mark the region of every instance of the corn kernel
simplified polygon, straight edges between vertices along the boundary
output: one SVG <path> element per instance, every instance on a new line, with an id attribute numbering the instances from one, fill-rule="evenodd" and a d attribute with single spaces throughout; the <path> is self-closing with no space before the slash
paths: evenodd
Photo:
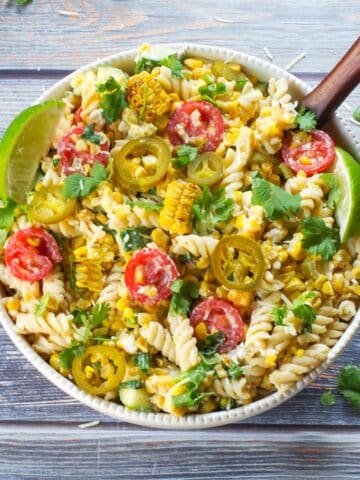
<path id="1" fill-rule="evenodd" d="M 305 156 L 301 156 L 299 159 L 299 163 L 301 163 L 303 165 L 310 165 L 312 164 L 312 160 L 309 157 Z"/>
<path id="2" fill-rule="evenodd" d="M 330 282 L 329 281 L 325 281 L 322 286 L 321 289 L 322 293 L 330 296 L 334 294 L 334 291 L 332 286 Z"/>
<path id="3" fill-rule="evenodd" d="M 135 342 L 138 349 L 143 352 L 148 352 L 148 345 L 145 339 L 141 337 L 138 337 Z"/>
<path id="4" fill-rule="evenodd" d="M 253 292 L 249 291 L 239 291 L 231 290 L 228 295 L 228 300 L 232 302 L 235 306 L 240 307 L 246 307 L 250 305 L 253 299 Z"/>
<path id="5" fill-rule="evenodd" d="M 204 62 L 200 59 L 192 58 L 187 58 L 186 60 L 185 58 L 184 64 L 192 70 L 196 69 L 194 68 L 198 68 L 202 67 Z"/>
<path id="6" fill-rule="evenodd" d="M 49 362 L 52 367 L 53 368 L 58 371 L 60 370 L 60 358 L 59 354 L 52 354 L 50 357 Z"/>
<path id="7" fill-rule="evenodd" d="M 202 404 L 200 409 L 201 413 L 209 413 L 216 410 L 218 405 L 217 406 L 217 402 L 212 398 L 209 398 Z"/>
<path id="8" fill-rule="evenodd" d="M 7 300 L 6 305 L 7 309 L 10 310 L 14 310 L 19 311 L 20 309 L 20 303 L 19 299 L 15 298 L 11 298 Z"/>
<path id="9" fill-rule="evenodd" d="M 241 229 L 244 227 L 245 215 L 243 214 L 241 214 L 236 217 L 235 224 L 236 228 Z"/>
<path id="10" fill-rule="evenodd" d="M 322 274 L 323 275 L 319 275 L 317 279 L 314 281 L 314 285 L 316 289 L 320 289 L 325 281 L 327 281 L 327 279 L 326 275 Z"/>
<path id="11" fill-rule="evenodd" d="M 273 354 L 266 357 L 265 362 L 266 366 L 270 368 L 275 366 L 276 364 L 277 356 L 274 354 Z"/>
<path id="12" fill-rule="evenodd" d="M 292 258 L 296 260 L 300 260 L 304 255 L 304 252 L 302 247 L 302 243 L 300 240 L 290 244 L 288 249 L 288 253 Z"/>
<path id="13" fill-rule="evenodd" d="M 142 266 L 137 266 L 135 270 L 135 280 L 138 284 L 142 284 L 143 283 L 145 278 L 144 277 L 144 272 Z"/>
<path id="14" fill-rule="evenodd" d="M 360 285 L 351 285 L 353 286 L 349 287 L 351 291 L 353 291 L 355 294 L 360 296 Z"/>
<path id="15" fill-rule="evenodd" d="M 206 324 L 203 322 L 201 322 L 197 324 L 195 328 L 196 337 L 200 340 L 204 340 L 208 334 L 208 330 Z"/>
<path id="16" fill-rule="evenodd" d="M 180 395 L 186 392 L 187 389 L 186 388 L 184 385 L 176 385 L 171 389 L 171 393 L 174 397 L 176 395 Z"/>
<path id="17" fill-rule="evenodd" d="M 151 239 L 159 246 L 165 249 L 168 245 L 170 240 L 168 235 L 161 229 L 157 228 L 152 231 L 151 235 Z"/>
<path id="18" fill-rule="evenodd" d="M 302 349 L 297 349 L 295 353 L 295 356 L 298 357 L 303 357 L 304 355 L 304 350 Z"/>
<path id="19" fill-rule="evenodd" d="M 36 247 L 40 246 L 41 240 L 38 238 L 34 238 L 28 237 L 27 239 L 27 243 L 32 246 L 35 247 Z"/>
<path id="20" fill-rule="evenodd" d="M 293 277 L 287 282 L 284 288 L 285 293 L 288 293 L 286 294 L 296 291 L 301 291 L 305 290 L 305 286 L 303 282 L 297 277 Z"/>
<path id="21" fill-rule="evenodd" d="M 359 280 L 360 278 L 360 266 L 356 266 L 358 267 L 354 267 L 351 271 L 351 274 L 354 279 Z"/>

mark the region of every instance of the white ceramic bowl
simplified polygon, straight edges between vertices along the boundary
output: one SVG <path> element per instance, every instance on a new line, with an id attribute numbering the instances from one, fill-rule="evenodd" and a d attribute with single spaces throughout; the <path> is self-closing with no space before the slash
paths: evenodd
<path id="1" fill-rule="evenodd" d="M 94 397 L 84 392 L 57 372 L 31 348 L 25 339 L 14 331 L 13 323 L 2 306 L 0 309 L 0 321 L 6 332 L 23 355 L 49 380 L 69 395 L 95 410 L 120 420 L 140 425 L 159 428 L 186 429 L 204 428 L 222 425 L 237 421 L 246 419 L 276 407 L 302 390 L 330 365 L 342 351 L 357 331 L 360 323 L 360 310 L 356 315 L 338 342 L 331 350 L 327 359 L 324 363 L 301 380 L 285 393 L 277 392 L 245 406 L 226 411 L 221 411 L 205 414 L 190 415 L 183 417 L 176 417 L 163 413 L 142 413 L 128 410 L 120 405 Z M 311 90 L 309 86 L 284 70 L 258 58 L 225 48 L 188 44 L 174 44 L 168 46 L 185 51 L 187 55 L 204 57 L 212 60 L 219 59 L 224 61 L 233 60 L 240 63 L 261 80 L 267 80 L 272 77 L 278 78 L 283 76 L 288 80 L 290 91 L 294 98 L 300 98 Z M 133 49 L 97 61 L 77 71 L 58 82 L 34 102 L 39 103 L 49 99 L 60 98 L 68 88 L 72 79 L 78 72 L 85 71 L 104 64 L 118 66 L 130 72 L 134 65 L 134 60 L 137 50 Z M 360 151 L 359 144 L 340 115 L 336 114 L 327 129 L 332 135 L 336 142 L 357 157 Z"/>

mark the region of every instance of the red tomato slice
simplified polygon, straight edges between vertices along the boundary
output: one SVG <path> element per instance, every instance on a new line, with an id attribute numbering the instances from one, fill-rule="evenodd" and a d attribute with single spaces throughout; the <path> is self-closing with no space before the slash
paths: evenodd
<path id="1" fill-rule="evenodd" d="M 168 133 L 170 141 L 174 146 L 185 144 L 197 145 L 202 144 L 201 152 L 206 152 L 215 150 L 222 140 L 225 126 L 223 118 L 220 111 L 216 107 L 210 103 L 205 101 L 188 101 L 179 106 L 173 114 L 168 123 Z"/>
<path id="2" fill-rule="evenodd" d="M 54 238 L 47 232 L 41 228 L 35 227 L 31 227 L 23 230 L 20 230 L 10 237 L 5 248 L 5 262 L 7 267 L 14 276 L 22 280 L 31 281 L 35 281 L 43 279 L 53 270 L 54 264 L 59 263 L 62 259 L 59 248 Z"/>
<path id="3" fill-rule="evenodd" d="M 148 248 L 144 248 L 133 255 L 126 268 L 125 273 L 125 283 L 133 299 L 138 302 L 153 305 L 164 299 L 168 298 L 171 294 L 170 286 L 175 279 L 180 275 L 174 262 L 168 255 L 158 249 Z"/>
<path id="4" fill-rule="evenodd" d="M 335 146 L 331 137 L 325 132 L 321 130 L 315 130 L 306 135 L 310 138 L 303 142 L 299 141 L 299 132 L 293 132 L 286 137 L 281 151 L 283 160 L 293 172 L 303 171 L 310 176 L 325 170 L 331 165 L 335 158 Z"/>
<path id="5" fill-rule="evenodd" d="M 60 164 L 65 175 L 69 175 L 78 172 L 83 174 L 83 165 L 88 165 L 93 166 L 96 162 L 100 162 L 105 166 L 107 166 L 109 162 L 109 155 L 110 143 L 107 142 L 98 146 L 100 149 L 98 153 L 93 154 L 90 150 L 92 143 L 87 141 L 87 149 L 79 151 L 76 146 L 76 142 L 80 140 L 85 128 L 83 125 L 72 127 L 72 130 L 59 141 L 57 148 L 57 152 L 61 159 Z"/>
<path id="6" fill-rule="evenodd" d="M 238 310 L 231 304 L 223 300 L 212 298 L 208 298 L 197 305 L 193 310 L 190 317 L 190 321 L 193 327 L 202 322 L 207 325 L 209 333 L 214 329 L 218 331 L 222 331 L 225 335 L 225 341 L 218 349 L 219 353 L 225 353 L 234 348 L 242 341 L 244 334 L 244 327 L 242 318 Z"/>

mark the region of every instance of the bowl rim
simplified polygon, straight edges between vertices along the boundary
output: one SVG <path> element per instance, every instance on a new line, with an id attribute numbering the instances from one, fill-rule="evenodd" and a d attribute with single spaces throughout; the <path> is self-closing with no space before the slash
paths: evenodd
<path id="1" fill-rule="evenodd" d="M 203 414 L 193 414 L 181 417 L 176 417 L 166 413 L 150 413 L 131 411 L 120 405 L 91 395 L 81 390 L 73 383 L 55 370 L 34 350 L 22 335 L 16 333 L 13 322 L 8 315 L 4 306 L 0 304 L 0 321 L 5 331 L 18 349 L 25 357 L 42 375 L 68 395 L 80 402 L 97 411 L 119 420 L 142 426 L 169 429 L 191 429 L 206 428 L 224 425 L 249 418 L 258 415 L 278 406 L 298 393 L 321 374 L 339 355 L 354 336 L 360 324 L 360 308 L 339 340 L 330 350 L 327 358 L 321 365 L 285 391 L 279 390 L 255 402 L 229 410 L 219 411 Z M 189 43 L 153 44 L 172 48 L 177 51 L 184 51 L 189 55 L 197 55 L 212 59 L 220 59 L 224 61 L 236 61 L 244 65 L 249 69 L 257 69 L 262 71 L 265 77 L 285 77 L 291 87 L 295 88 L 303 95 L 311 90 L 310 86 L 285 70 L 265 60 L 229 48 Z M 34 104 L 55 98 L 60 98 L 75 75 L 98 67 L 102 65 L 117 65 L 132 62 L 139 50 L 133 48 L 97 60 L 78 69 L 57 82 L 39 97 Z M 342 137 L 342 143 L 348 149 L 356 154 L 360 151 L 359 142 L 341 115 L 337 112 L 333 117 L 333 123 L 336 130 Z"/>

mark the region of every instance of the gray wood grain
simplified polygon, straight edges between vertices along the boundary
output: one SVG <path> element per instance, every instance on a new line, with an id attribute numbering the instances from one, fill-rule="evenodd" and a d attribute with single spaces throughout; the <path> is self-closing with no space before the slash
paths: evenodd
<path id="1" fill-rule="evenodd" d="M 289 0 L 272 1 L 268 0 L 224 0 L 220 2 L 213 0 L 178 0 L 174 1 L 162 0 L 115 0 L 63 2 L 56 0 L 41 1 L 37 0 L 22 8 L 16 7 L 15 2 L 2 0 L 0 7 L 0 69 L 47 68 L 74 68 L 121 49 L 138 46 L 142 42 L 164 42 L 187 41 L 233 47 L 266 58 L 263 47 L 268 47 L 273 54 L 275 62 L 283 66 L 304 51 L 309 55 L 296 67 L 295 71 L 326 72 L 359 35 L 359 0 L 324 0 L 296 2 Z M 71 18 L 58 15 L 60 8 L 79 12 L 79 18 Z M 316 52 L 316 62 L 309 58 Z"/>
<path id="2" fill-rule="evenodd" d="M 234 427 L 220 428 L 215 431 L 171 432 L 144 429 L 128 426 L 125 431 L 112 426 L 83 430 L 70 426 L 58 426 L 55 438 L 53 427 L 45 424 L 35 429 L 33 425 L 21 426 L 11 424 L 0 427 L 0 477 L 8 480 L 37 479 L 56 480 L 71 478 L 80 479 L 147 479 L 196 480 L 208 478 L 212 480 L 229 479 L 255 479 L 259 480 L 282 479 L 297 479 L 306 480 L 314 478 L 328 480 L 354 480 L 359 478 L 360 431 L 350 428 L 340 431 L 332 429 L 299 429 L 295 432 L 286 428 L 254 428 Z"/>

